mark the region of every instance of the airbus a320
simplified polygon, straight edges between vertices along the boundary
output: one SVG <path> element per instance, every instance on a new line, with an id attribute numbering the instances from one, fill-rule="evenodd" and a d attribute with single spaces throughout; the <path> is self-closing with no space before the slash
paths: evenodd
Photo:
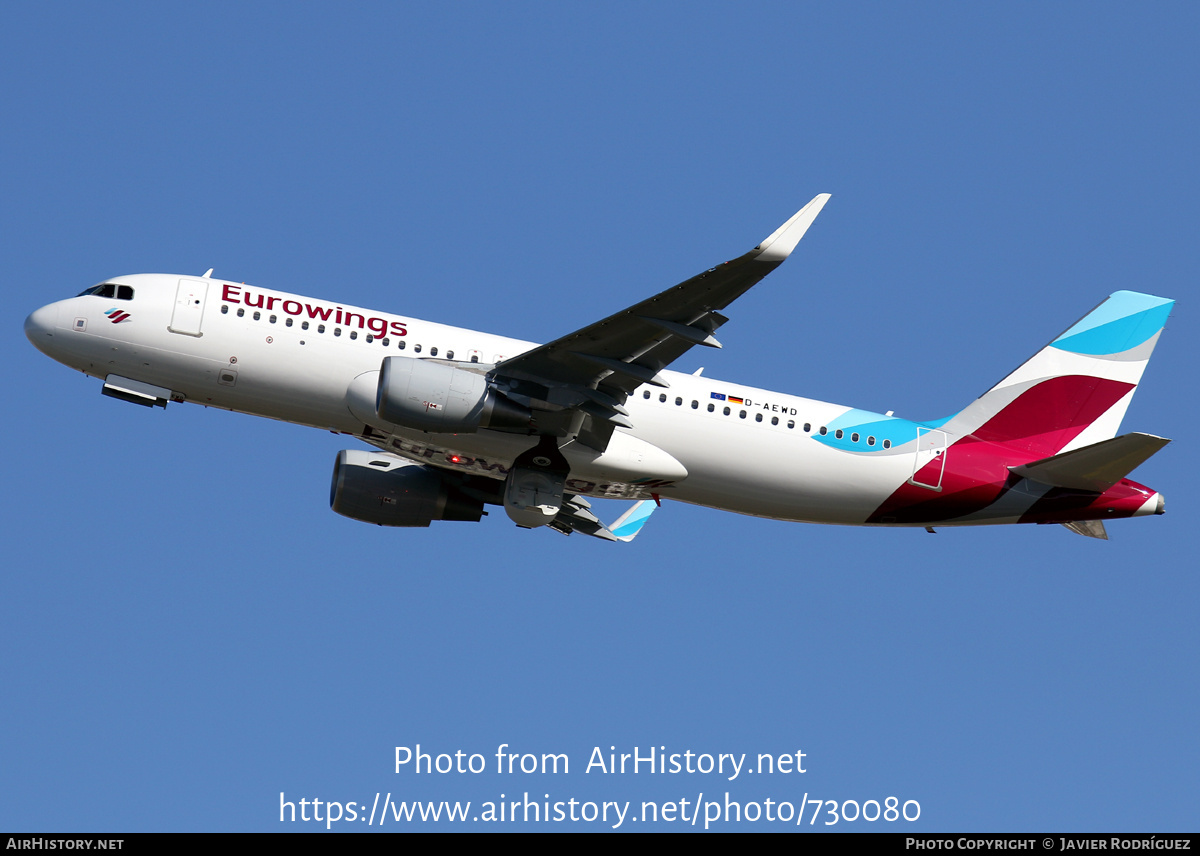
<path id="1" fill-rule="evenodd" d="M 634 538 L 663 498 L 785 521 L 903 527 L 1022 523 L 1061 524 L 1081 535 L 1106 539 L 1105 521 L 1163 513 L 1163 496 L 1127 476 L 1169 440 L 1118 429 L 1174 301 L 1131 291 L 1117 291 L 975 401 L 942 420 L 915 421 L 668 369 L 692 347 L 720 348 L 715 333 L 728 320 L 723 311 L 790 256 L 830 196 L 821 193 L 752 250 L 615 314 L 543 345 L 309 297 L 202 276 L 147 274 L 116 277 L 32 312 L 24 332 L 39 351 L 102 382 L 103 395 L 150 407 L 185 401 L 356 435 L 367 447 L 338 453 L 331 486 L 331 508 L 348 517 L 385 526 L 426 527 L 434 521 L 480 521 L 488 505 L 500 505 L 517 525 L 624 541 Z M 614 522 L 605 526 L 590 507 L 595 497 L 634 501 Z"/>

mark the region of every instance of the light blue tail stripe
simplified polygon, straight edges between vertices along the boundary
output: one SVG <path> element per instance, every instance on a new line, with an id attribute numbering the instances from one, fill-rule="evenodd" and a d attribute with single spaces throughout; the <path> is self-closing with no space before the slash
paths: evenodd
<path id="1" fill-rule="evenodd" d="M 1107 355 L 1121 353 L 1144 343 L 1160 331 L 1166 322 L 1173 304 L 1169 303 L 1085 331 L 1069 337 L 1061 337 L 1052 344 L 1056 348 L 1084 355 Z"/>
<path id="2" fill-rule="evenodd" d="M 1107 355 L 1121 353 L 1144 343 L 1162 329 L 1174 305 L 1173 300 L 1127 291 L 1119 291 L 1068 330 L 1051 344 L 1058 349 L 1086 355 Z"/>

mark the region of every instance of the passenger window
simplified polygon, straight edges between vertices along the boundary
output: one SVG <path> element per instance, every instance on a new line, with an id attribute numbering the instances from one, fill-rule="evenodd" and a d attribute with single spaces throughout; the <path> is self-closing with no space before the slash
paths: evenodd
<path id="1" fill-rule="evenodd" d="M 389 345 L 389 339 L 388 337 L 384 337 L 384 338 L 380 340 L 383 346 L 386 347 Z"/>
<path id="2" fill-rule="evenodd" d="M 844 435 L 843 429 L 837 429 L 835 432 L 835 439 L 842 439 Z"/>
<path id="3" fill-rule="evenodd" d="M 256 310 L 253 314 L 253 320 L 257 321 L 261 319 L 261 312 L 260 312 Z"/>
<path id="4" fill-rule="evenodd" d="M 715 408 L 714 404 L 710 403 L 706 406 L 709 413 L 714 412 Z"/>
<path id="5" fill-rule="evenodd" d="M 421 352 L 422 348 L 421 344 L 415 344 L 414 347 L 414 352 L 419 353 Z"/>
<path id="6" fill-rule="evenodd" d="M 821 426 L 819 430 L 819 434 L 823 436 L 827 435 L 827 427 L 825 426 Z"/>
<path id="7" fill-rule="evenodd" d="M 277 322 L 277 317 L 276 315 L 272 315 L 270 316 L 269 317 L 269 323 L 274 324 Z"/>
<path id="8" fill-rule="evenodd" d="M 884 439 L 882 445 L 884 449 L 889 449 L 891 446 L 891 441 L 888 439 Z"/>
<path id="9" fill-rule="evenodd" d="M 795 424 L 794 420 L 789 420 L 786 426 L 790 429 L 794 429 Z"/>
<path id="10" fill-rule="evenodd" d="M 240 317 L 244 317 L 245 313 L 245 312 L 244 308 L 239 307 L 237 311 L 237 316 Z"/>
<path id="11" fill-rule="evenodd" d="M 763 415 L 762 413 L 758 413 L 757 412 L 755 421 L 758 422 L 762 422 L 763 420 Z"/>
<path id="12" fill-rule="evenodd" d="M 451 350 L 447 352 L 446 357 L 447 359 L 451 359 L 451 361 L 454 357 L 454 352 L 455 351 Z"/>
<path id="13" fill-rule="evenodd" d="M 398 341 L 398 349 L 403 351 L 406 347 L 406 342 L 403 338 Z"/>
<path id="14" fill-rule="evenodd" d="M 305 331 L 309 329 L 309 322 L 307 321 L 302 321 L 301 328 L 301 329 Z"/>
<path id="15" fill-rule="evenodd" d="M 644 399 L 650 399 L 651 395 L 651 393 L 649 390 L 645 390 L 643 394 Z"/>
<path id="16" fill-rule="evenodd" d="M 851 438 L 852 442 L 856 443 L 859 442 L 859 437 L 860 435 L 856 432 L 851 434 Z"/>
<path id="17" fill-rule="evenodd" d="M 873 436 L 869 436 L 867 439 L 868 446 L 874 446 L 877 439 Z"/>
<path id="18" fill-rule="evenodd" d="M 698 409 L 698 404 L 700 403 L 696 400 L 692 400 L 691 404 L 691 408 L 694 409 Z"/>
<path id="19" fill-rule="evenodd" d="M 664 394 L 660 394 L 659 399 L 660 403 L 665 403 L 668 397 Z"/>
<path id="20" fill-rule="evenodd" d="M 430 349 L 430 355 L 433 356 L 437 356 L 438 352 L 438 348 L 435 346 Z"/>
<path id="21" fill-rule="evenodd" d="M 341 328 L 339 327 L 335 327 L 333 332 L 335 337 L 340 337 L 341 335 Z"/>
<path id="22" fill-rule="evenodd" d="M 803 427 L 803 431 L 808 434 L 811 430 L 811 424 L 809 423 L 805 423 Z"/>
<path id="23" fill-rule="evenodd" d="M 680 397 L 676 397 L 675 402 L 676 406 L 681 406 L 684 400 Z"/>
<path id="24" fill-rule="evenodd" d="M 470 361 L 473 363 L 478 363 L 479 359 L 478 355 L 473 354 L 471 357 Z"/>
<path id="25" fill-rule="evenodd" d="M 321 324 L 319 324 L 317 330 L 318 333 L 324 333 L 325 331 L 325 325 Z"/>
<path id="26" fill-rule="evenodd" d="M 289 328 L 293 326 L 294 320 L 293 318 L 289 317 L 285 320 L 285 326 Z"/>
<path id="27" fill-rule="evenodd" d="M 353 341 L 357 339 L 357 331 L 353 330 L 352 329 L 350 333 L 350 337 Z"/>
<path id="28" fill-rule="evenodd" d="M 727 416 L 730 415 L 731 411 L 730 407 L 726 406 L 723 409 L 723 414 Z"/>
<path id="29" fill-rule="evenodd" d="M 229 308 L 227 304 L 223 304 L 221 307 L 221 314 L 228 314 Z"/>
<path id="30" fill-rule="evenodd" d="M 365 338 L 366 343 L 371 343 L 375 340 L 372 334 L 367 334 Z"/>
<path id="31" fill-rule="evenodd" d="M 779 420 L 778 417 L 772 417 L 771 423 L 774 427 L 775 426 L 779 424 Z"/>

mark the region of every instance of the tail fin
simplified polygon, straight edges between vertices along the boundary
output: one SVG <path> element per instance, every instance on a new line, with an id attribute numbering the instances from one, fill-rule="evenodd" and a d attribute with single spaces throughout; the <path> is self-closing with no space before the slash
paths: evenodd
<path id="1" fill-rule="evenodd" d="M 1130 291 L 1117 291 L 1034 356 L 943 426 L 949 432 L 1017 447 L 1036 457 L 1047 457 L 1114 437 L 1175 301 Z"/>

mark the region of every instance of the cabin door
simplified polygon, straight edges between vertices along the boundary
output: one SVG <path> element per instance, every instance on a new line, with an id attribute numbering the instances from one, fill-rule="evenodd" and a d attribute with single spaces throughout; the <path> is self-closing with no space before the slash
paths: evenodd
<path id="1" fill-rule="evenodd" d="M 169 330 L 173 332 L 197 337 L 201 336 L 201 324 L 209 282 L 203 279 L 179 279 L 175 303 Z"/>
<path id="2" fill-rule="evenodd" d="M 915 485 L 933 490 L 940 491 L 945 465 L 947 446 L 947 435 L 942 430 L 917 427 L 917 449 L 915 455 L 913 474 L 909 481 Z"/>

